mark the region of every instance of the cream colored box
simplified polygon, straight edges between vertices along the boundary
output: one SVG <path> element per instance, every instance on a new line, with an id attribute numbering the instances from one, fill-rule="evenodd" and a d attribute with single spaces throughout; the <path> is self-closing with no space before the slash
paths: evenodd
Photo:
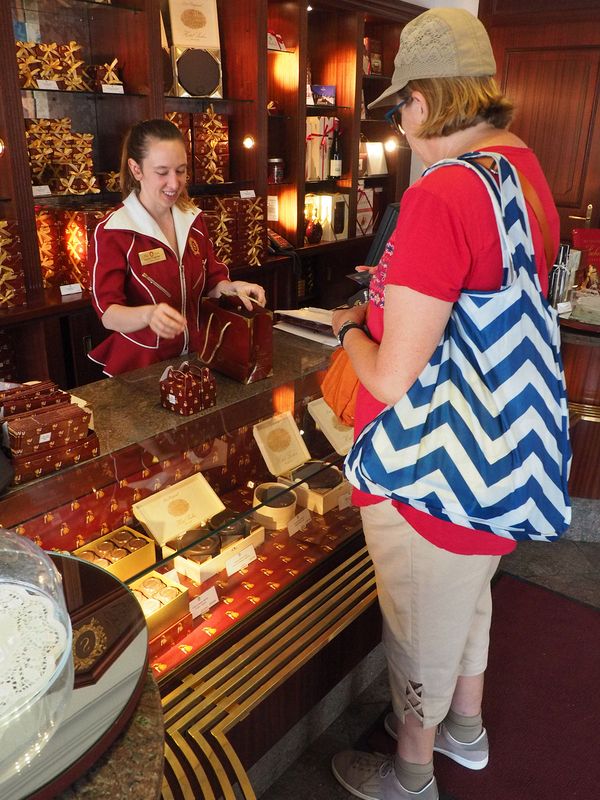
<path id="1" fill-rule="evenodd" d="M 181 584 L 171 580 L 164 575 L 153 571 L 131 584 L 129 589 L 143 592 L 143 584 L 150 578 L 157 578 L 168 587 L 176 587 L 179 591 L 177 596 L 163 605 L 150 615 L 145 617 L 149 633 L 149 639 L 153 638 L 161 633 L 189 612 L 189 593 L 187 588 Z"/>
<path id="2" fill-rule="evenodd" d="M 197 473 L 144 499 L 133 505 L 132 509 L 135 516 L 149 533 L 154 537 L 160 546 L 164 546 L 166 542 L 179 536 L 189 530 L 199 527 L 216 514 L 225 509 L 224 505 L 202 474 Z"/>
<path id="3" fill-rule="evenodd" d="M 325 401 L 323 397 L 308 403 L 308 410 L 318 427 L 322 432 L 335 450 L 340 455 L 345 455 L 349 452 L 354 440 L 354 432 L 352 427 L 344 424 Z"/>
<path id="4" fill-rule="evenodd" d="M 339 473 L 341 479 L 338 485 L 330 489 L 310 489 L 306 483 L 297 483 L 291 478 L 291 473 L 312 459 L 293 417 L 289 411 L 278 415 L 253 426 L 253 434 L 269 470 L 284 485 L 293 486 L 299 505 L 322 515 L 327 513 L 338 506 L 340 498 L 349 493 L 349 484 L 343 477 L 341 471 L 331 465 L 327 465 Z"/>
<path id="5" fill-rule="evenodd" d="M 115 562 L 103 568 L 110 572 L 123 582 L 156 563 L 155 542 L 148 537 L 126 526 L 123 526 L 108 534 L 98 538 L 73 551 L 73 555 L 80 557 L 83 552 L 93 550 L 95 546 L 105 541 L 112 541 L 112 537 L 118 532 L 123 530 L 130 531 L 133 536 L 146 542 L 144 546 L 132 552 Z"/>
<path id="6" fill-rule="evenodd" d="M 181 575 L 185 576 L 195 583 L 200 584 L 225 569 L 228 561 L 249 546 L 256 548 L 265 542 L 265 528 L 261 525 L 254 527 L 247 536 L 231 545 L 218 555 L 214 556 L 203 563 L 198 563 L 181 555 L 175 555 L 176 551 L 167 545 L 162 546 L 162 558 L 167 558 L 174 555 L 173 561 L 175 570 Z"/>

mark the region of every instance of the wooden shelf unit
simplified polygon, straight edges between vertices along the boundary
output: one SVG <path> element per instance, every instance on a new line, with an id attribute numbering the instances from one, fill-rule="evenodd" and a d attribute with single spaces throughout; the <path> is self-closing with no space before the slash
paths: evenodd
<path id="1" fill-rule="evenodd" d="M 223 194 L 250 187 L 259 196 L 278 195 L 280 220 L 269 224 L 297 248 L 301 258 L 309 257 L 318 273 L 338 250 L 349 263 L 334 258 L 340 275 L 351 270 L 364 249 L 338 241 L 304 253 L 304 196 L 315 188 L 305 182 L 305 120 L 308 112 L 305 95 L 307 66 L 310 62 L 313 83 L 336 85 L 337 106 L 332 110 L 341 121 L 344 174 L 331 184 L 349 197 L 348 239 L 355 238 L 358 178 L 358 149 L 362 131 L 375 139 L 388 135 L 386 126 L 361 123 L 360 115 L 362 92 L 367 103 L 381 90 L 391 75 L 401 27 L 423 9 L 396 0 L 322 0 L 308 13 L 306 3 L 293 0 L 218 0 L 223 77 L 223 99 L 165 97 L 160 28 L 161 0 L 115 0 L 110 4 L 81 0 L 13 0 L 0 4 L 0 137 L 6 145 L 0 160 L 0 217 L 18 222 L 28 303 L 18 311 L 0 307 L 0 331 L 8 326 L 19 341 L 19 380 L 50 377 L 60 381 L 94 377 L 84 351 L 104 337 L 85 292 L 76 310 L 71 299 L 61 302 L 44 291 L 37 240 L 33 198 L 24 124 L 25 116 L 72 117 L 74 130 L 94 133 L 94 172 L 118 170 L 121 139 L 130 125 L 143 118 L 161 117 L 168 111 L 183 110 L 193 112 L 205 109 L 210 104 L 229 117 L 231 182 L 223 186 Z M 46 42 L 78 41 L 85 63 L 107 63 L 116 57 L 123 73 L 125 94 L 116 95 L 20 89 L 14 47 L 15 37 L 24 35 Z M 388 160 L 389 174 L 368 181 L 380 189 L 381 209 L 398 198 L 408 183 L 410 152 L 401 146 Z M 383 42 L 383 78 L 362 76 L 362 51 L 364 35 L 376 36 Z M 268 289 L 278 286 L 278 295 L 268 297 L 271 307 L 298 301 L 293 272 L 286 263 L 285 279 L 274 280 L 272 269 Z M 267 181 L 267 158 L 284 157 L 285 183 L 271 186 Z M 56 353 L 57 339 L 47 336 L 47 317 L 63 320 L 62 353 Z M 67 319 L 77 310 L 77 330 L 86 344 L 81 353 L 67 340 L 71 327 Z M 331 302 L 330 281 L 320 275 L 314 301 L 325 306 Z M 267 30 L 280 33 L 289 52 L 268 51 Z M 97 200 L 97 196 L 72 195 L 64 199 L 81 208 Z M 273 120 L 266 111 L 269 100 L 276 100 L 282 116 Z M 261 281 L 261 267 L 243 267 L 243 275 Z M 68 360 L 77 350 L 76 365 L 58 368 L 61 358 Z M 243 148 L 242 139 L 250 134 L 256 143 L 253 149 Z M 196 186 L 193 193 L 215 192 L 213 187 Z M 26 15 L 37 23 L 29 29 L 22 24 Z M 27 336 L 18 335 L 22 325 L 27 325 Z"/>

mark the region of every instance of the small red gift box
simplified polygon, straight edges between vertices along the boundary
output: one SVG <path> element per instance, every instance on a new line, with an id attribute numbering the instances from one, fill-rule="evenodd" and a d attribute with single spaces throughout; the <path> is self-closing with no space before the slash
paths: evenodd
<path id="1" fill-rule="evenodd" d="M 178 369 L 171 366 L 167 368 L 161 377 L 160 383 L 161 405 L 168 409 L 185 416 L 190 415 L 211 407 L 216 404 L 216 385 L 214 377 L 208 367 L 198 367 L 191 365 L 187 362 L 183 362 Z"/>

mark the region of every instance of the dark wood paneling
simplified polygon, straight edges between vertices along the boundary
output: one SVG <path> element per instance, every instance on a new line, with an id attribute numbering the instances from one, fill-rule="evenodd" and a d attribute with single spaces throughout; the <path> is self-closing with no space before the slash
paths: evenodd
<path id="1" fill-rule="evenodd" d="M 506 91 L 517 103 L 513 130 L 524 138 L 536 153 L 550 181 L 561 219 L 561 238 L 568 242 L 573 227 L 580 226 L 581 222 L 570 217 L 585 217 L 587 205 L 593 204 L 592 226 L 600 226 L 600 117 L 596 111 L 600 94 L 600 2 L 586 4 L 569 0 L 560 4 L 562 12 L 559 17 L 553 13 L 532 13 L 531 4 L 523 4 L 523 13 L 517 13 L 516 4 L 512 4 L 510 13 L 505 13 L 508 6 L 483 0 L 480 5 L 480 15 L 488 28 L 496 59 L 499 80 Z"/>

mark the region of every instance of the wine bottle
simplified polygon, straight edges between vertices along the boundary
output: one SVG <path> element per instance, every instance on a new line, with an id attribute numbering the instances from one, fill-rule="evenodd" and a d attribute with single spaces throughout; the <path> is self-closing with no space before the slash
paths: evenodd
<path id="1" fill-rule="evenodd" d="M 339 120 L 335 117 L 333 125 L 332 143 L 331 145 L 329 157 L 329 176 L 332 178 L 339 178 L 342 174 L 342 157 L 339 126 Z"/>

